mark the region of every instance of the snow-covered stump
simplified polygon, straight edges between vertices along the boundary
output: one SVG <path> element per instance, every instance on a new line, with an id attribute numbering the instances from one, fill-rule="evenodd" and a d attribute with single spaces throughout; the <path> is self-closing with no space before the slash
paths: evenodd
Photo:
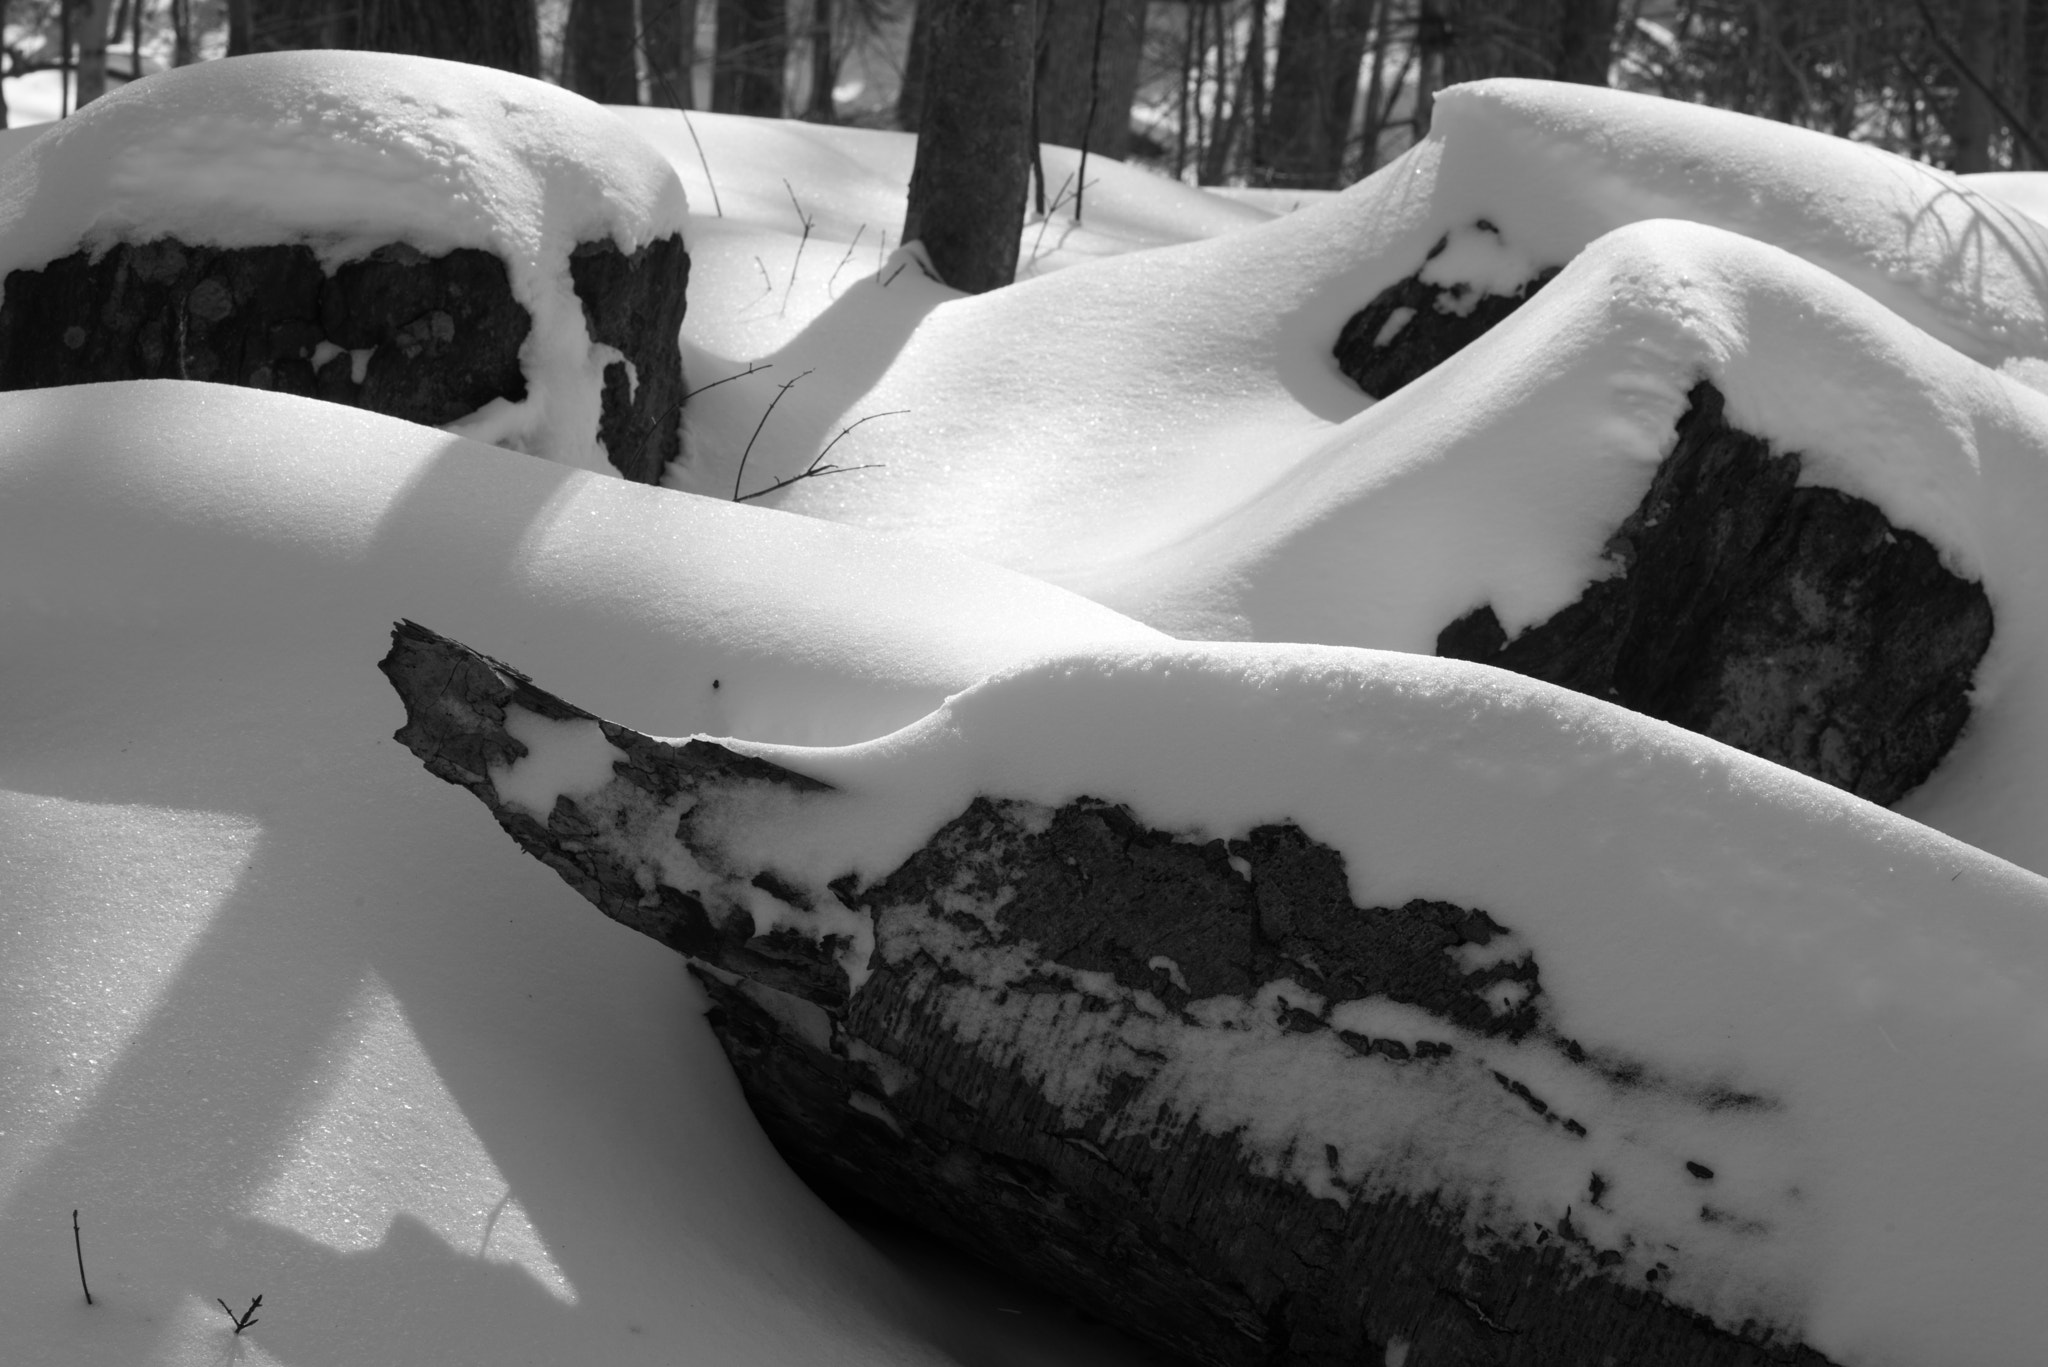
<path id="1" fill-rule="evenodd" d="M 1145 826 L 1127 807 L 1081 798 L 1058 805 L 979 796 L 883 878 L 804 878 L 762 851 L 762 830 L 795 832 L 841 794 L 819 780 L 701 738 L 672 745 L 601 720 L 539 689 L 517 671 L 407 622 L 381 665 L 408 711 L 397 737 L 436 775 L 477 795 L 512 837 L 611 917 L 685 953 L 714 1003 L 711 1022 L 761 1123 L 791 1163 L 820 1189 L 871 1203 L 1057 1290 L 1149 1342 L 1205 1365 L 1652 1362 L 1662 1367 L 1823 1366 L 1829 1359 L 1753 1321 L 1729 1328 L 1664 1296 L 1680 1246 L 1614 1232 L 1613 1175 L 1588 1164 L 1581 1217 L 1530 1230 L 1477 1224 L 1465 1195 L 1404 1192 L 1374 1171 L 1416 1088 L 1463 1089 L 1511 1138 L 1569 1149 L 1592 1142 L 1575 1108 L 1467 1052 L 1473 1040 L 1541 1052 L 1557 1070 L 1706 1116 L 1773 1111 L 1773 1098 L 1675 1083 L 1641 1058 L 1583 1047 L 1554 1027 L 1534 955 L 1486 909 L 1415 898 L 1396 908 L 1354 903 L 1341 854 L 1285 821 L 1202 842 Z M 1250 1132 L 1197 1122 L 1219 1082 L 1263 1095 L 1262 1110 L 1315 1118 L 1317 1182 L 1275 1171 Z M 1706 1162 L 1666 1156 L 1712 1240 L 1749 1238 Z"/>
<path id="2" fill-rule="evenodd" d="M 684 388 L 679 341 L 690 264 L 681 234 L 685 197 L 671 167 L 610 112 L 543 83 L 463 64 L 358 52 L 286 52 L 202 64 L 130 86 L 89 107 L 0 168 L 0 390 L 132 379 L 189 379 L 280 390 L 446 427 L 505 447 L 654 484 L 680 451 Z"/>
<path id="3" fill-rule="evenodd" d="M 1368 395 L 1382 399 L 1453 356 L 1519 308 L 1563 268 L 1555 263 L 1538 268 L 1509 249 L 1497 225 L 1482 217 L 1466 228 L 1440 236 L 1417 271 L 1385 288 L 1346 322 L 1332 350 L 1340 370 Z"/>
<path id="4" fill-rule="evenodd" d="M 1595 696 L 1696 731 L 1886 805 L 1895 802 L 1930 776 L 1968 722 L 1975 673 L 1992 640 L 1993 614 L 1983 586 L 1951 572 L 1926 537 L 1891 525 L 1876 505 L 1832 488 L 1800 484 L 1801 460 L 1727 424 L 1721 392 L 1704 380 L 1694 387 L 1673 448 L 1638 506 L 1612 535 L 1604 553 L 1617 572 L 1588 586 L 1576 602 L 1509 639 L 1491 605 L 1482 605 L 1442 630 L 1437 654 L 1492 664 Z"/>

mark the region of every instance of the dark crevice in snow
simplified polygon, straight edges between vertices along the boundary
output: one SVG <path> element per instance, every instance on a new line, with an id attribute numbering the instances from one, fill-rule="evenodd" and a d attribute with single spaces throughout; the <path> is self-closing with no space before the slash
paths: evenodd
<path id="1" fill-rule="evenodd" d="M 1722 393 L 1704 381 L 1694 387 L 1671 451 L 1641 502 L 1610 538 L 1604 552 L 1616 573 L 1589 585 L 1578 601 L 1510 639 L 1490 605 L 1478 607 L 1439 633 L 1437 654 L 1492 664 L 1595 696 L 1725 742 L 1885 805 L 1895 802 L 1927 778 L 1957 740 L 1968 719 L 1975 672 L 1992 639 L 1993 614 L 1982 585 L 1951 573 L 1926 537 L 1893 526 L 1873 504 L 1831 488 L 1800 484 L 1801 459 L 1726 424 Z"/>
<path id="2" fill-rule="evenodd" d="M 1430 279 L 1430 266 L 1452 246 L 1452 235 L 1446 234 L 1432 246 L 1421 268 L 1380 292 L 1345 324 L 1333 349 L 1340 370 L 1370 396 L 1382 399 L 1455 354 L 1510 315 L 1560 272 L 1561 266 L 1549 266 L 1507 289 L 1488 288 L 1480 282 Z M 1463 232 L 1502 241 L 1498 228 L 1483 218 Z"/>

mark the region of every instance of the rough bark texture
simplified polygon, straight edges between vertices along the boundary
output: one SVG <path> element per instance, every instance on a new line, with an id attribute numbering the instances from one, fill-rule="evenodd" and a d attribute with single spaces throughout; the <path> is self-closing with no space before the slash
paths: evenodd
<path id="1" fill-rule="evenodd" d="M 1123 159 L 1129 148 L 1131 108 L 1136 94 L 1142 57 L 1147 0 L 1051 0 L 1046 6 L 1040 40 L 1044 53 L 1038 76 L 1039 135 L 1044 142 L 1079 148 L 1085 135 L 1091 154 Z M 1100 61 L 1096 61 L 1095 40 L 1099 7 L 1101 22 Z M 1091 122 L 1091 70 L 1097 72 Z"/>
<path id="2" fill-rule="evenodd" d="M 642 0 L 641 48 L 647 64 L 649 86 L 648 99 L 652 105 L 688 109 L 695 107 L 694 84 L 697 0 Z"/>
<path id="3" fill-rule="evenodd" d="M 945 284 L 972 294 L 995 289 L 1013 282 L 1032 160 L 1029 127 L 1035 53 L 1033 0 L 946 0 L 931 13 L 923 75 L 918 139 L 901 241 L 922 243 L 934 270 Z"/>
<path id="4" fill-rule="evenodd" d="M 665 466 L 681 454 L 679 415 L 686 391 L 678 337 L 686 309 L 686 292 L 690 262 L 680 235 L 659 239 L 626 256 L 609 240 L 579 244 L 570 256 L 570 273 L 592 340 L 618 349 L 624 358 L 604 368 L 604 399 L 599 433 L 612 464 L 631 480 L 658 484 Z"/>
<path id="5" fill-rule="evenodd" d="M 637 25 L 633 0 L 571 0 L 564 35 L 567 86 L 577 93 L 599 103 L 630 105 L 640 103 L 636 53 Z"/>
<path id="6" fill-rule="evenodd" d="M 1557 267 L 1546 268 L 1512 294 L 1476 293 L 1470 285 L 1425 282 L 1422 277 L 1428 265 L 1446 250 L 1450 240 L 1447 234 L 1430 249 L 1423 268 L 1383 290 L 1345 324 L 1333 350 L 1341 371 L 1372 397 L 1383 398 L 1450 357 L 1509 315 L 1559 272 Z M 1497 227 L 1482 218 L 1473 225 L 1476 230 L 1499 236 Z"/>
<path id="7" fill-rule="evenodd" d="M 714 111 L 773 118 L 783 116 L 784 70 L 789 50 L 784 0 L 717 0 L 714 65 L 712 76 L 711 107 Z"/>
<path id="8" fill-rule="evenodd" d="M 1373 0 L 1287 0 L 1281 21 L 1264 146 L 1273 185 L 1286 188 L 1337 188 L 1341 180 L 1358 80 L 1373 15 Z"/>
<path id="9" fill-rule="evenodd" d="M 1990 644 L 1994 619 L 1982 586 L 1951 573 L 1925 537 L 1893 527 L 1874 505 L 1830 488 L 1798 484 L 1802 461 L 1726 424 L 1721 393 L 1702 381 L 1678 425 L 1678 441 L 1642 501 L 1610 539 L 1605 553 L 1617 573 L 1590 585 L 1578 601 L 1509 641 L 1490 605 L 1477 608 L 1439 634 L 1438 654 L 1490 663 L 1587 693 L 1707 735 L 1879 802 L 1893 803 L 1930 775 L 1966 725 L 1975 669 Z"/>
<path id="10" fill-rule="evenodd" d="M 1146 1029 L 1203 1031 L 1191 1004 L 1235 1001 L 1266 1016 L 1236 1025 L 1316 1053 L 1333 1075 L 1468 1076 L 1512 1133 L 1583 1144 L 1589 1130 L 1504 1073 L 1487 1074 L 1448 1042 L 1380 1040 L 1336 1029 L 1324 1001 L 1371 994 L 1428 1011 L 1450 1033 L 1544 1049 L 1614 1089 L 1654 1089 L 1670 1103 L 1735 1115 L 1773 1106 L 1768 1097 L 1687 1091 L 1625 1056 L 1592 1054 L 1550 1026 L 1539 965 L 1487 911 L 1421 899 L 1396 908 L 1355 906 L 1341 857 L 1288 823 L 1201 843 L 1145 827 L 1126 808 L 1081 798 L 1058 808 L 979 798 L 883 880 L 802 889 L 772 870 L 739 866 L 691 823 L 725 789 L 750 785 L 784 793 L 783 820 L 820 784 L 700 740 L 677 748 L 598 722 L 623 756 L 607 789 L 558 799 L 546 822 L 500 803 L 489 773 L 526 752 L 505 730 L 506 709 L 590 719 L 508 668 L 404 623 L 383 666 L 409 714 L 398 736 L 434 773 L 483 799 L 509 833 L 607 913 L 690 955 L 715 1005 L 710 1019 L 759 1118 L 790 1161 L 818 1187 L 883 1206 L 982 1258 L 1027 1274 L 1181 1359 L 1221 1367 L 1331 1366 L 1398 1360 L 1529 1367 L 1610 1361 L 1680 1367 L 1824 1366 L 1825 1358 L 1751 1326 L 1720 1328 L 1659 1294 L 1667 1264 L 1595 1244 L 1566 1217 L 1553 1228 L 1474 1226 L 1458 1194 L 1394 1195 L 1363 1176 L 1317 1196 L 1234 1130 L 1200 1123 L 1197 1103 L 1145 1090 L 1160 1080 Z M 831 899 L 871 917 L 875 946 L 851 989 L 837 944 L 757 936 L 741 903 L 658 885 L 632 832 L 674 830 L 695 864 L 796 906 Z M 1051 1095 L 1091 1068 L 1087 1101 Z M 1712 1185 L 1712 1168 L 1688 1159 L 1682 1181 Z M 1123 1035 L 1130 1047 L 1104 1067 L 1100 1042 Z M 1588 1200 L 1598 1206 L 1606 1184 L 1591 1172 Z M 1720 1221 L 1709 1194 L 1698 1219 Z"/>
<path id="11" fill-rule="evenodd" d="M 430 257 L 403 243 L 390 244 L 327 275 L 310 248 L 296 244 L 246 248 L 193 247 L 169 238 L 112 247 L 96 259 L 81 250 L 37 270 L 10 271 L 0 295 L 0 389 L 10 390 L 123 379 L 176 378 L 243 385 L 339 402 L 433 426 L 453 422 L 497 398 L 523 400 L 528 388 L 518 355 L 532 324 L 528 311 L 513 298 L 504 264 L 488 252 L 465 248 Z M 608 367 L 600 432 L 622 473 L 650 484 L 680 451 L 677 421 L 683 384 L 677 335 L 685 305 L 688 259 L 680 238 L 671 236 L 625 257 L 609 239 L 577 246 L 569 264 L 594 339 L 618 348 L 638 372 L 636 391 L 622 363 Z"/>

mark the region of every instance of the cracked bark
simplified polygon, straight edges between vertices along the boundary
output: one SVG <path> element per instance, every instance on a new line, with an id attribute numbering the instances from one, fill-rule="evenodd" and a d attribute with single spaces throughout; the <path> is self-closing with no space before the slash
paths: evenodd
<path id="1" fill-rule="evenodd" d="M 1755 1325 L 1721 1327 L 1677 1305 L 1574 1229 L 1475 1228 L 1456 1191 L 1399 1195 L 1359 1178 L 1316 1196 L 1233 1129 L 1202 1124 L 1196 1107 L 1161 1093 L 1147 1029 L 1198 1030 L 1194 1003 L 1262 1001 L 1273 1016 L 1244 1024 L 1353 1076 L 1468 1066 L 1450 1043 L 1428 1051 L 1335 1030 L 1329 1001 L 1366 996 L 1410 1005 L 1441 1021 L 1445 1035 L 1545 1049 L 1620 1088 L 1660 1088 L 1703 1109 L 1768 1108 L 1768 1098 L 1686 1094 L 1640 1062 L 1591 1054 L 1550 1026 L 1539 967 L 1492 911 L 1421 899 L 1398 907 L 1356 907 L 1338 854 L 1287 823 L 1201 843 L 1147 827 L 1126 808 L 1084 798 L 1054 808 L 980 797 L 886 877 L 806 889 L 777 869 L 748 867 L 691 824 L 691 813 L 737 789 L 777 793 L 790 822 L 827 789 L 817 781 L 700 739 L 674 746 L 591 717 L 504 665 L 406 622 L 381 666 L 407 707 L 399 738 L 438 776 L 477 795 L 512 838 L 609 915 L 687 954 L 714 1004 L 709 1019 L 757 1116 L 786 1159 L 818 1189 L 883 1208 L 988 1261 L 1039 1281 L 1166 1352 L 1213 1367 L 1376 1362 L 1399 1340 L 1414 1361 L 1514 1365 L 1623 1361 L 1678 1367 L 1824 1366 L 1826 1358 Z M 545 822 L 500 800 L 491 773 L 526 753 L 505 725 L 508 709 L 595 723 L 623 756 L 604 788 L 558 799 Z M 758 935 L 730 888 L 763 887 L 792 904 L 836 900 L 872 919 L 876 946 L 857 989 L 842 971 L 844 944 Z M 697 892 L 648 885 L 635 820 L 651 809 L 717 877 Z M 1569 1144 L 1573 1121 L 1495 1073 L 1519 1123 Z M 997 1025 L 1044 1016 L 1067 1025 L 1002 1041 Z M 1107 1034 L 1130 1046 L 1114 1068 L 1087 1052 Z"/>
<path id="2" fill-rule="evenodd" d="M 188 379 L 279 391 L 358 407 L 430 426 L 454 422 L 499 399 L 521 402 L 529 390 L 519 356 L 531 329 L 531 314 L 514 298 L 505 264 L 489 252 L 464 247 L 432 256 L 403 243 L 390 243 L 327 273 L 310 247 L 298 243 L 223 249 L 164 238 L 91 253 L 82 249 L 38 268 L 9 271 L 0 298 L 0 391 L 130 379 Z M 679 235 L 624 253 L 609 239 L 577 245 L 568 265 L 592 340 L 616 348 L 622 357 L 605 368 L 599 431 L 614 465 L 630 479 L 656 484 L 666 463 L 680 454 L 679 413 L 684 389 L 679 342 L 690 262 Z"/>
<path id="3" fill-rule="evenodd" d="M 1442 629 L 1437 654 L 1481 661 L 1597 696 L 1727 743 L 1883 804 L 1894 803 L 1930 776 L 1968 722 L 1975 672 L 1994 634 L 1992 609 L 1982 585 L 1951 572 L 1927 538 L 1892 525 L 1875 505 L 1832 488 L 1800 484 L 1801 460 L 1727 424 L 1721 392 L 1702 380 L 1677 425 L 1677 440 L 1638 506 L 1611 536 L 1604 555 L 1616 572 L 1589 585 L 1576 602 L 1509 639 L 1491 605 L 1483 605 Z"/>

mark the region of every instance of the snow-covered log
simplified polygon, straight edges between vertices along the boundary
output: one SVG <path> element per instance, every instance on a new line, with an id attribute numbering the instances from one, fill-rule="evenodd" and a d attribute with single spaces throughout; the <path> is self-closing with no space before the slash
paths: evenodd
<path id="1" fill-rule="evenodd" d="M 1677 426 L 1677 441 L 1640 503 L 1613 534 L 1604 554 L 1617 573 L 1589 584 L 1578 601 L 1509 639 L 1491 605 L 1482 605 L 1442 630 L 1436 653 L 1495 665 L 1602 698 L 1717 739 L 1884 804 L 1896 802 L 1928 777 L 1958 739 L 1968 719 L 1976 671 L 1993 638 L 1993 612 L 1982 584 L 1953 573 L 1926 537 L 1892 525 L 1874 504 L 1834 489 L 1800 482 L 1801 460 L 1727 424 L 1722 393 L 1702 380 Z"/>
<path id="2" fill-rule="evenodd" d="M 1773 1110 L 1772 1098 L 1724 1090 L 1694 1095 L 1635 1058 L 1582 1046 L 1555 1027 L 1535 956 L 1489 909 L 1423 898 L 1379 908 L 1354 903 L 1342 854 L 1285 820 L 1206 842 L 1148 826 L 1124 805 L 1083 798 L 1053 805 L 986 792 L 883 877 L 813 879 L 761 851 L 850 796 L 817 779 L 703 739 L 672 745 L 592 717 L 501 664 L 408 622 L 382 665 L 408 710 L 398 737 L 438 776 L 481 798 L 510 835 L 609 915 L 687 954 L 715 1005 L 710 1018 L 756 1114 L 789 1161 L 817 1187 L 887 1209 L 988 1260 L 1026 1274 L 1173 1354 L 1204 1364 L 1655 1363 L 1662 1367 L 1826 1363 L 1828 1358 L 1756 1322 L 1721 1323 L 1669 1298 L 1665 1246 L 1614 1238 L 1611 1178 L 1594 1169 L 1579 1208 L 1545 1229 L 1495 1228 L 1464 1194 L 1405 1191 L 1372 1169 L 1416 1089 L 1465 1089 L 1478 1109 L 1530 1144 L 1587 1145 L 1589 1128 L 1571 1101 L 1495 1068 L 1469 1050 L 1472 1042 L 1533 1050 L 1599 1085 L 1667 1093 L 1659 1103 L 1728 1117 Z M 1289 1112 L 1318 1113 L 1317 1183 L 1276 1171 L 1251 1131 L 1196 1123 L 1208 1089 L 1233 1076 Z M 1705 1227 L 1735 1224 L 1706 1162 L 1668 1157 Z"/>
<path id="3" fill-rule="evenodd" d="M 679 452 L 684 381 L 679 342 L 690 262 L 681 235 L 686 200 L 671 167 L 611 113 L 543 83 L 476 66 L 364 52 L 285 52 L 200 64 L 116 91 L 0 168 L 0 390 L 155 377 L 218 381 L 346 403 L 653 484 Z"/>

